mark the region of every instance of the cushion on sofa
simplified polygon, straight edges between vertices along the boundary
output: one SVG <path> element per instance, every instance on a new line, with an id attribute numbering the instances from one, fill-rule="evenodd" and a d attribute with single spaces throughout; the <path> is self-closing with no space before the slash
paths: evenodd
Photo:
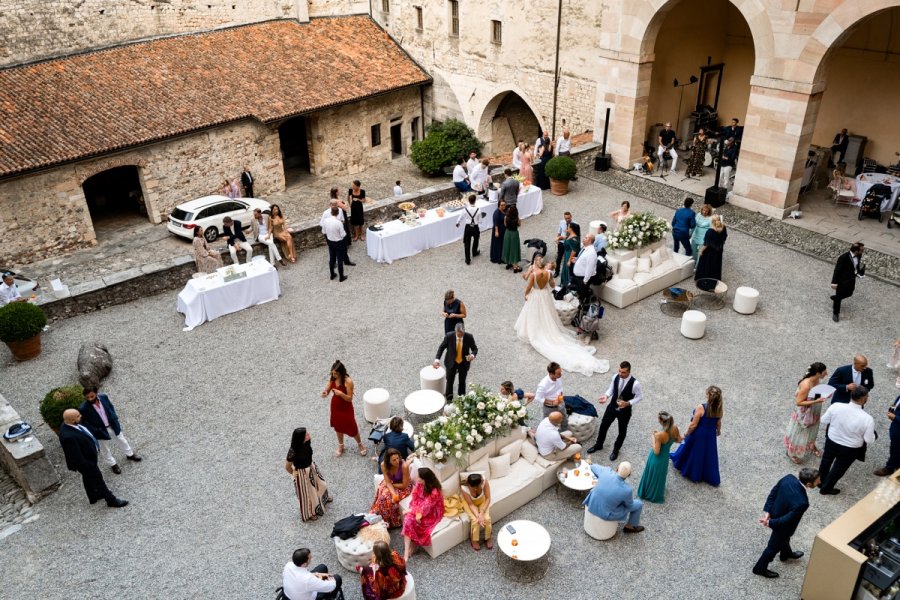
<path id="1" fill-rule="evenodd" d="M 633 279 L 633 277 L 637 270 L 637 264 L 638 262 L 636 258 L 625 261 L 620 265 L 618 275 L 620 279 L 625 279 L 629 280 Z"/>
<path id="2" fill-rule="evenodd" d="M 494 448 L 490 444 L 486 443 L 486 445 L 478 449 L 471 451 L 468 458 L 469 464 L 476 463 L 485 458 L 491 454 Z"/>
<path id="3" fill-rule="evenodd" d="M 510 454 L 501 454 L 497 456 L 489 459 L 490 469 L 490 475 L 489 479 L 493 481 L 505 477 L 510 472 Z"/>
<path id="4" fill-rule="evenodd" d="M 649 273 L 651 265 L 651 259 L 648 257 L 642 257 L 637 259 L 637 273 Z"/>
<path id="5" fill-rule="evenodd" d="M 643 285 L 652 279 L 653 279 L 653 275 L 648 272 L 638 272 L 634 274 L 633 281 L 639 286 Z"/>
<path id="6" fill-rule="evenodd" d="M 510 471 L 507 476 L 497 480 L 491 480 L 490 482 L 492 503 L 514 494 L 529 483 L 542 476 L 543 469 L 526 461 L 519 461 L 510 467 Z"/>
<path id="7" fill-rule="evenodd" d="M 490 468 L 487 454 L 485 456 L 476 462 L 472 462 L 466 470 L 467 472 L 479 471 L 484 472 L 489 474 Z"/>
<path id="8" fill-rule="evenodd" d="M 664 259 L 662 257 L 661 253 L 661 249 L 658 249 L 650 253 L 651 269 L 655 267 L 662 263 Z"/>
<path id="9" fill-rule="evenodd" d="M 442 493 L 445 497 L 460 493 L 460 484 L 458 475 L 454 474 L 446 479 L 441 481 Z"/>
<path id="10" fill-rule="evenodd" d="M 536 447 L 530 440 L 524 442 L 521 449 L 521 458 L 528 462 L 529 464 L 533 464 L 538 456 L 538 452 Z"/>
<path id="11" fill-rule="evenodd" d="M 616 257 L 610 254 L 606 256 L 607 263 L 611 270 L 614 275 L 616 274 L 620 265 L 620 260 Z"/>
<path id="12" fill-rule="evenodd" d="M 499 449 L 499 454 L 508 454 L 510 457 L 509 462 L 512 464 L 519 460 L 524 440 L 517 440 Z"/>

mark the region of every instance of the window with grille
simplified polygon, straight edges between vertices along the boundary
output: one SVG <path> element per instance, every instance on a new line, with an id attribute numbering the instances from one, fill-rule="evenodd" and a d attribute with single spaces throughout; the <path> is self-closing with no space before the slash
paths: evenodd
<path id="1" fill-rule="evenodd" d="M 450 35 L 454 37 L 459 37 L 459 4 L 458 0 L 449 0 L 450 8 Z"/>
<path id="2" fill-rule="evenodd" d="M 416 27 L 418 31 L 423 31 L 423 10 L 421 6 L 415 7 L 416 17 Z"/>
<path id="3" fill-rule="evenodd" d="M 390 0 L 382 0 L 382 11 L 386 13 L 391 11 L 390 10 Z"/>
<path id="4" fill-rule="evenodd" d="M 492 20 L 491 23 L 491 39 L 492 43 L 497 44 L 502 44 L 502 21 Z"/>
<path id="5" fill-rule="evenodd" d="M 371 143 L 372 147 L 380 146 L 381 142 L 381 124 L 380 123 L 371 126 Z"/>

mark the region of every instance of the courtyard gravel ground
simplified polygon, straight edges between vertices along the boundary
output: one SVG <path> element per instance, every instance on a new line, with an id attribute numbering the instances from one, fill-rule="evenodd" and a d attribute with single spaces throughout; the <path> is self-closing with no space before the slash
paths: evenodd
<path id="1" fill-rule="evenodd" d="M 297 264 L 281 270 L 283 298 L 183 332 L 173 292 L 55 323 L 44 337 L 43 355 L 20 365 L 6 356 L 1 373 L 4 395 L 26 420 L 39 424 L 38 402 L 51 387 L 74 382 L 77 350 L 82 341 L 99 340 L 109 345 L 115 367 L 104 387 L 116 405 L 130 442 L 145 459 L 140 465 L 124 461 L 122 475 L 105 474 L 112 490 L 132 503 L 121 511 L 87 504 L 78 475 L 65 471 L 62 453 L 52 432 L 42 424 L 37 433 L 65 479 L 62 489 L 40 503 L 41 518 L 0 542 L 0 581 L 18 596 L 50 598 L 271 598 L 291 551 L 303 545 L 345 578 L 347 598 L 361 598 L 355 576 L 339 567 L 329 534 L 334 520 L 368 508 L 374 494 L 372 461 L 354 454 L 352 442 L 343 458 L 334 458 L 335 438 L 328 425 L 328 404 L 320 398 L 332 360 L 342 359 L 357 384 L 357 421 L 363 426 L 361 394 L 370 387 L 387 387 L 396 413 L 406 395 L 418 387 L 418 370 L 432 360 L 443 330 L 439 309 L 445 289 L 453 288 L 469 309 L 468 327 L 480 346 L 469 380 L 494 388 L 506 378 L 532 391 L 545 372 L 546 360 L 515 337 L 512 327 L 522 305 L 524 281 L 488 261 L 486 251 L 467 268 L 458 243 L 385 265 L 373 263 L 356 243 L 347 283 L 329 282 L 324 248 L 302 253 Z M 419 598 L 648 598 L 797 598 L 814 535 L 872 489 L 879 480 L 871 474 L 888 456 L 886 406 L 898 393 L 886 364 L 892 341 L 900 335 L 898 288 L 872 278 L 861 280 L 839 324 L 830 321 L 829 287 L 832 264 L 731 230 L 725 252 L 724 279 L 732 289 L 748 284 L 762 293 L 758 313 L 743 317 L 729 308 L 710 312 L 706 338 L 694 341 L 679 335 L 679 320 L 660 313 L 657 295 L 622 310 L 607 306 L 597 352 L 614 364 L 629 359 L 647 397 L 635 412 L 621 457 L 634 463 L 636 488 L 659 410 L 669 410 L 683 429 L 708 384 L 720 385 L 725 392 L 725 417 L 719 444 L 722 486 L 689 483 L 670 471 L 666 504 L 644 507 L 645 533 L 598 542 L 584 534 L 577 494 L 550 490 L 497 523 L 529 518 L 545 525 L 553 538 L 551 567 L 543 581 L 517 584 L 500 576 L 492 553 L 462 544 L 435 560 L 420 552 L 409 561 Z M 810 362 L 821 360 L 832 370 L 859 352 L 869 355 L 877 385 L 869 405 L 882 437 L 843 479 L 839 497 L 810 494 L 811 505 L 793 541 L 808 556 L 792 564 L 773 563 L 782 578 L 768 581 L 749 573 L 768 536 L 756 522 L 769 489 L 783 474 L 798 471 L 785 457 L 781 441 L 796 384 Z M 522 236 L 551 240 L 562 211 L 570 209 L 581 224 L 604 216 L 623 200 L 669 218 L 672 211 L 582 177 L 567 197 L 545 196 L 545 212 L 524 222 Z M 291 483 L 282 466 L 292 428 L 310 427 L 316 460 L 336 498 L 323 520 L 301 524 Z M 564 374 L 565 391 L 597 399 L 613 372 L 595 377 Z M 537 424 L 538 407 L 531 407 L 531 426 Z M 395 531 L 392 545 L 402 549 L 402 540 Z M 609 465 L 605 453 L 594 460 Z"/>

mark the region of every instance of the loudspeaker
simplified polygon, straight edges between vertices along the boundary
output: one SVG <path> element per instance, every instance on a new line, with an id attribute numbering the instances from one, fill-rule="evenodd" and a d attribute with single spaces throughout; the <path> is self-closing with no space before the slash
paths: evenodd
<path id="1" fill-rule="evenodd" d="M 611 167 L 611 156 L 608 154 L 598 154 L 595 158 L 594 170 L 603 172 L 608 171 Z"/>
<path id="2" fill-rule="evenodd" d="M 717 208 L 725 204 L 727 195 L 727 188 L 712 186 L 705 191 L 705 203 L 710 204 L 712 207 Z"/>

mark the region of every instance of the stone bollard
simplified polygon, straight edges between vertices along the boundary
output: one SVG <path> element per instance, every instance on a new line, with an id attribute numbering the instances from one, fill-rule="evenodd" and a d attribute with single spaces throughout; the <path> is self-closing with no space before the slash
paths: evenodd
<path id="1" fill-rule="evenodd" d="M 112 366 L 112 359 L 107 348 L 104 344 L 97 342 L 83 343 L 78 353 L 77 364 L 77 368 L 79 375 L 79 382 L 84 388 L 93 387 L 99 387 L 100 382 L 111 372 Z"/>

